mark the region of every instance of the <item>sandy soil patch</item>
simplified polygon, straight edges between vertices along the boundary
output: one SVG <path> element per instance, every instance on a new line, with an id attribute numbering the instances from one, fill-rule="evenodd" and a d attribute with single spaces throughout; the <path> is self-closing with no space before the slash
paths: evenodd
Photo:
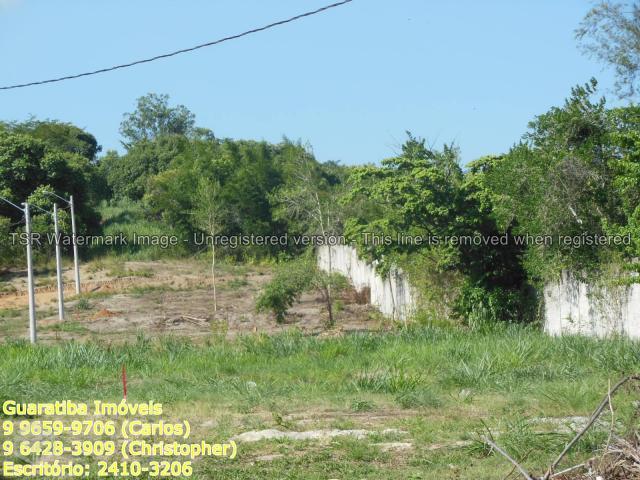
<path id="1" fill-rule="evenodd" d="M 50 273 L 39 280 L 36 296 L 39 336 L 42 341 L 69 339 L 99 338 L 110 342 L 132 340 L 140 333 L 150 337 L 169 335 L 187 336 L 196 339 L 205 339 L 213 335 L 231 338 L 239 334 L 274 333 L 294 328 L 311 335 L 340 335 L 346 332 L 386 329 L 385 324 L 372 308 L 357 302 L 352 292 L 346 292 L 341 299 L 335 328 L 326 330 L 326 310 L 319 296 L 312 292 L 304 294 L 292 308 L 284 324 L 277 324 L 271 315 L 255 312 L 255 300 L 263 285 L 271 278 L 269 269 L 265 267 L 225 266 L 219 274 L 217 281 L 217 310 L 214 311 L 214 299 L 207 265 L 193 261 L 171 262 L 125 262 L 117 266 L 83 265 L 81 274 L 83 295 L 82 300 L 76 296 L 74 282 L 65 285 L 65 322 L 58 321 L 57 308 L 57 290 Z M 22 310 L 21 317 L 13 320 L 16 324 L 16 331 L 26 333 L 26 311 L 28 300 L 18 272 L 13 272 L 3 284 L 5 288 L 0 296 L 0 309 Z M 72 272 L 68 268 L 64 278 L 72 277 Z M 18 288 L 14 292 L 7 285 Z"/>

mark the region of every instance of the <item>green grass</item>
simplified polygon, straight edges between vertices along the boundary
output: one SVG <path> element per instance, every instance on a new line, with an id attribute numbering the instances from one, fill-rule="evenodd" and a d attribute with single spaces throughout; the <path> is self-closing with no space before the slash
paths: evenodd
<path id="1" fill-rule="evenodd" d="M 233 278 L 227 282 L 223 285 L 221 286 L 232 289 L 237 289 L 248 286 L 249 284 L 248 280 L 244 277 L 239 277 L 241 278 Z"/>
<path id="2" fill-rule="evenodd" d="M 81 295 L 76 302 L 74 308 L 77 311 L 87 311 L 92 309 L 93 307 L 89 299 L 86 295 Z"/>
<path id="3" fill-rule="evenodd" d="M 56 332 L 77 333 L 85 333 L 89 330 L 85 326 L 80 323 L 76 321 L 67 320 L 60 322 L 56 323 L 48 327 L 48 330 Z"/>
<path id="4" fill-rule="evenodd" d="M 0 319 L 9 319 L 13 318 L 20 317 L 22 313 L 22 309 L 16 308 L 0 308 Z"/>
<path id="5" fill-rule="evenodd" d="M 149 278 L 154 276 L 154 272 L 151 268 L 147 268 L 133 269 L 125 267 L 124 263 L 114 265 L 108 270 L 107 275 L 113 278 L 138 277 Z"/>
<path id="6" fill-rule="evenodd" d="M 25 308 L 2 308 L 0 311 L 0 329 L 6 337 L 11 337 L 22 333 L 23 327 L 26 322 L 27 312 Z"/>
<path id="7" fill-rule="evenodd" d="M 194 478 L 244 479 L 263 478 L 312 479 L 343 478 L 391 479 L 420 478 L 503 478 L 511 468 L 477 440 L 487 433 L 535 472 L 540 472 L 570 437 L 570 433 L 536 423 L 534 419 L 589 414 L 607 390 L 608 382 L 640 369 L 640 344 L 623 338 L 600 340 L 578 337 L 549 338 L 533 328 L 511 326 L 484 333 L 423 327 L 381 334 L 355 334 L 337 338 L 318 339 L 293 332 L 272 336 L 244 336 L 233 341 L 213 340 L 200 346 L 173 337 L 155 341 L 141 337 L 124 346 L 71 342 L 53 346 L 31 346 L 20 341 L 0 345 L 0 390 L 2 397 L 25 401 L 121 399 L 120 371 L 124 363 L 128 370 L 130 402 L 153 400 L 164 404 L 169 416 L 189 418 L 195 425 L 206 419 L 216 419 L 206 437 L 223 439 L 250 429 L 364 428 L 354 414 L 366 417 L 393 412 L 373 429 L 399 428 L 409 435 L 391 440 L 412 442 L 413 449 L 400 453 L 382 451 L 372 440 L 336 439 L 328 443 L 281 441 L 241 444 L 238 460 L 199 460 Z M 607 437 L 602 429 L 586 436 L 566 462 L 587 458 Z M 626 426 L 632 417 L 634 394 L 627 389 L 614 399 L 617 420 Z M 344 413 L 323 424 L 299 424 L 287 416 L 293 414 L 312 417 L 314 410 Z M 464 447 L 431 449 L 432 445 L 465 440 L 472 443 Z M 256 456 L 277 453 L 285 455 L 269 462 L 255 461 Z"/>

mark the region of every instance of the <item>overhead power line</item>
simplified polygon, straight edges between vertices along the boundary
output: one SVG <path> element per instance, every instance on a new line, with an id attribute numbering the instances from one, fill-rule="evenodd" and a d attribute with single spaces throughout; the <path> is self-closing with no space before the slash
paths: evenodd
<path id="1" fill-rule="evenodd" d="M 282 20 L 260 27 L 245 31 L 244 32 L 209 42 L 186 48 L 148 58 L 83 73 L 63 76 L 56 78 L 0 87 L 0 90 L 8 90 L 64 81 L 99 74 L 143 64 L 212 46 L 273 28 L 338 7 L 353 1 L 354 0 L 344 0 L 339 2 L 335 3 Z"/>
<path id="2" fill-rule="evenodd" d="M 25 219 L 24 216 L 23 214 L 20 220 L 9 225 L 9 227 L 10 229 L 18 225 L 23 223 Z"/>

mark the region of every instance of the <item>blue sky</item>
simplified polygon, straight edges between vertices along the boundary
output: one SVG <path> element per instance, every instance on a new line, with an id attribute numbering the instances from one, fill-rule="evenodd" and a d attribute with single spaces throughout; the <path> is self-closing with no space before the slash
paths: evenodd
<path id="1" fill-rule="evenodd" d="M 198 125 L 211 128 L 217 136 L 278 141 L 284 136 L 310 143 L 319 160 L 338 160 L 347 164 L 376 162 L 397 152 L 408 130 L 436 145 L 453 141 L 460 146 L 464 163 L 486 154 L 503 152 L 519 139 L 532 117 L 562 103 L 573 85 L 597 77 L 606 96 L 611 98 L 612 75 L 598 64 L 580 54 L 572 33 L 592 3 L 586 0 L 354 0 L 351 4 L 279 28 L 167 60 L 89 78 L 18 90 L 0 91 L 0 120 L 22 120 L 31 115 L 71 122 L 92 132 L 105 149 L 120 148 L 118 128 L 124 112 L 133 111 L 136 98 L 149 92 L 169 94 L 173 103 L 184 104 L 196 114 Z M 78 0 L 0 0 L 0 84 L 7 85 L 85 71 L 141 58 L 216 39 L 327 4 L 331 0 L 112 0 L 105 2 Z"/>

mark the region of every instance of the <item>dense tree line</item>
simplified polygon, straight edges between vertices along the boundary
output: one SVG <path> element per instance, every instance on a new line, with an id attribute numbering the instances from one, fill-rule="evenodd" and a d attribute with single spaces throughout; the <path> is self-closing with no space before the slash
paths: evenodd
<path id="1" fill-rule="evenodd" d="M 74 195 L 80 233 L 96 233 L 100 227 L 95 207 L 104 194 L 105 183 L 96 166 L 96 157 L 100 148 L 94 136 L 73 125 L 59 122 L 31 120 L 23 123 L 0 123 L 0 196 L 18 205 L 25 201 L 33 205 L 32 214 L 34 231 L 45 233 L 52 230 L 52 218 L 41 210 L 51 211 L 53 202 L 58 200 L 44 192 L 54 193 L 65 198 Z M 9 233 L 24 231 L 23 213 L 4 202 L 0 202 L 0 268 L 10 266 L 22 261 L 24 251 L 11 240 Z M 61 210 L 61 226 L 67 232 L 71 229 L 67 210 Z"/>
<path id="2" fill-rule="evenodd" d="M 274 236 L 293 231 L 304 232 L 308 230 L 295 215 L 291 216 L 283 210 L 280 200 L 286 190 L 297 183 L 302 174 L 312 176 L 314 185 L 323 184 L 328 188 L 340 182 L 344 169 L 334 163 L 320 164 L 304 145 L 285 139 L 279 144 L 246 140 L 219 139 L 209 130 L 195 127 L 195 117 L 184 106 L 170 107 L 167 96 L 152 95 L 140 98 L 136 112 L 126 115 L 121 127 L 126 153 L 122 155 L 110 150 L 100 161 L 98 168 L 106 181 L 111 198 L 116 200 L 125 198 L 142 202 L 149 214 L 158 220 L 179 228 L 186 236 L 198 231 L 211 234 L 213 217 L 216 224 L 214 230 L 217 235 L 235 236 L 239 235 Z M 274 248 L 250 249 L 250 254 L 277 254 Z"/>
<path id="3" fill-rule="evenodd" d="M 167 95 L 150 94 L 139 98 L 134 112 L 125 114 L 120 127 L 123 152 L 109 151 L 103 154 L 95 136 L 75 126 L 63 122 L 31 120 L 19 123 L 0 123 L 0 195 L 17 204 L 26 200 L 47 211 L 54 200 L 43 192 L 76 197 L 80 232 L 96 233 L 107 226 L 100 220 L 99 211 L 124 201 L 162 229 L 185 236 L 199 233 L 214 236 L 343 235 L 357 246 L 361 255 L 376 262 L 383 275 L 393 266 L 403 267 L 421 291 L 423 314 L 429 319 L 455 315 L 471 323 L 535 320 L 541 286 L 565 270 L 595 278 L 605 273 L 637 270 L 640 253 L 640 106 L 608 107 L 593 81 L 574 87 L 565 103 L 534 118 L 523 136 L 506 153 L 484 157 L 463 166 L 455 144 L 435 148 L 409 133 L 399 155 L 373 164 L 353 167 L 316 160 L 309 146 L 286 139 L 279 143 L 219 138 L 209 129 L 198 127 L 195 116 L 184 105 L 171 106 Z M 615 2 L 600 2 L 587 15 L 575 34 L 585 52 L 615 67 L 620 97 L 634 96 L 640 66 L 640 7 L 635 3 L 628 9 Z M 311 275 L 308 249 L 292 244 L 211 250 L 213 282 L 217 256 L 280 258 L 296 258 L 298 276 L 281 269 L 259 305 L 277 310 L 279 319 L 303 286 L 315 285 L 326 299 L 331 320 L 333 278 Z M 0 269 L 22 262 L 23 249 L 11 243 L 9 234 L 23 229 L 20 212 L 0 202 Z M 51 230 L 51 217 L 34 210 L 34 230 L 42 232 Z M 68 213 L 61 213 L 62 231 L 69 233 Z M 193 254 L 196 246 L 180 251 Z M 482 239 L 478 242 L 456 239 Z"/>
<path id="4" fill-rule="evenodd" d="M 462 167 L 455 144 L 436 149 L 410 133 L 399 155 L 376 164 L 354 167 L 316 161 L 309 147 L 286 139 L 277 144 L 247 140 L 219 139 L 212 131 L 197 127 L 192 113 L 184 106 L 171 106 L 166 96 L 150 95 L 140 98 L 135 112 L 126 115 L 121 125 L 124 153 L 110 151 L 99 157 L 100 147 L 94 136 L 72 125 L 54 121 L 31 121 L 0 126 L 0 194 L 16 203 L 26 199 L 44 209 L 51 209 L 52 198 L 42 194 L 47 190 L 66 197 L 73 194 L 77 200 L 81 232 L 96 232 L 100 230 L 99 203 L 125 201 L 136 202 L 149 218 L 185 236 L 200 232 L 209 235 L 343 235 L 357 244 L 362 255 L 377 262 L 382 273 L 397 264 L 410 273 L 434 306 L 448 298 L 447 312 L 474 321 L 508 320 L 521 321 L 534 318 L 538 287 L 564 270 L 596 273 L 640 256 L 640 110 L 636 105 L 608 109 L 604 98 L 598 98 L 596 81 L 574 88 L 566 103 L 534 118 L 526 135 L 505 154 L 484 157 Z M 20 248 L 7 244 L 8 232 L 20 230 L 20 212 L 0 204 L 3 266 L 12 266 L 22 253 Z M 528 235 L 579 238 L 614 235 L 631 240 L 620 244 L 527 244 L 521 240 Z M 250 257 L 297 256 L 305 249 L 291 244 L 220 250 L 217 254 Z M 34 211 L 34 227 L 41 232 L 50 229 L 50 218 Z M 459 243 L 449 240 L 462 237 L 500 240 Z M 63 230 L 69 231 L 68 216 L 62 212 Z"/>
<path id="5" fill-rule="evenodd" d="M 410 135 L 399 156 L 383 161 L 381 165 L 360 167 L 352 174 L 348 200 L 359 197 L 372 205 L 347 221 L 346 232 L 362 245 L 360 250 L 383 265 L 399 264 L 412 273 L 427 295 L 434 289 L 438 292 L 433 303 L 441 304 L 446 295 L 438 286 L 456 290 L 450 305 L 450 311 L 478 321 L 502 319 L 525 320 L 535 318 L 536 293 L 547 281 L 557 278 L 563 270 L 597 278 L 605 271 L 629 269 L 629 263 L 640 255 L 640 111 L 637 106 L 607 109 L 604 98 L 596 98 L 596 81 L 574 88 L 563 106 L 553 108 L 533 120 L 523 138 L 504 155 L 485 157 L 469 164 L 465 171 L 460 167 L 457 150 L 450 145 L 436 151 Z M 428 239 L 420 245 L 407 241 L 379 242 L 380 238 L 398 239 L 403 235 Z M 460 238 L 476 238 L 478 242 L 456 243 Z"/>

